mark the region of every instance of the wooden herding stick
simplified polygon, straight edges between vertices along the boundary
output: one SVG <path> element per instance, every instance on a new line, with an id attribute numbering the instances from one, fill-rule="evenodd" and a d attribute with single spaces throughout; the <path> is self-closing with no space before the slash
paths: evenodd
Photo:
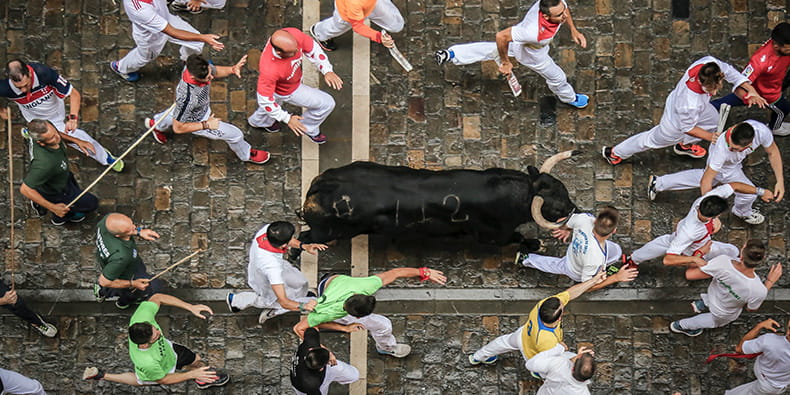
<path id="1" fill-rule="evenodd" d="M 173 264 L 161 272 L 157 274 L 150 279 L 151 282 L 169 271 L 179 265 L 189 260 L 196 255 L 206 250 L 202 249 L 198 249 L 188 256 L 184 258 Z"/>
<path id="2" fill-rule="evenodd" d="M 12 138 L 12 128 L 11 111 L 10 107 L 7 107 L 7 139 L 8 161 L 8 172 L 10 219 L 10 256 L 8 268 L 10 269 L 11 275 L 11 290 L 15 290 L 15 271 L 16 267 L 15 262 L 15 202 L 13 180 L 13 161 Z"/>

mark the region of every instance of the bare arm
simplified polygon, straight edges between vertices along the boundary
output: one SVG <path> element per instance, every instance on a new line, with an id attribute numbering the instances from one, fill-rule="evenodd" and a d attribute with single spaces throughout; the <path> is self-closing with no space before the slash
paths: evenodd
<path id="1" fill-rule="evenodd" d="M 699 280 L 708 279 L 712 277 L 712 276 L 704 272 L 698 267 L 691 267 L 691 268 L 686 269 L 685 276 L 687 280 Z"/>
<path id="2" fill-rule="evenodd" d="M 69 114 L 77 115 L 78 117 L 80 111 L 81 105 L 81 94 L 77 89 L 72 86 L 71 92 L 69 96 Z"/>
<path id="3" fill-rule="evenodd" d="M 397 268 L 381 273 L 375 275 L 382 279 L 382 286 L 388 285 L 399 278 L 421 277 L 420 268 Z M 428 280 L 436 283 L 443 284 L 446 282 L 446 277 L 444 277 L 442 272 L 431 269 L 427 269 L 429 274 Z"/>
<path id="4" fill-rule="evenodd" d="M 778 202 L 782 200 L 785 189 L 784 185 L 782 161 L 781 154 L 775 142 L 765 149 L 776 180 L 776 184 L 773 192 L 774 194 L 774 201 Z"/>
<path id="5" fill-rule="evenodd" d="M 193 122 L 181 122 L 173 118 L 173 124 L 172 128 L 174 133 L 178 134 L 182 134 L 191 133 L 202 130 L 217 130 L 219 126 L 220 119 L 216 117 L 212 114 L 207 121 Z"/>
<path id="6" fill-rule="evenodd" d="M 65 216 L 70 210 L 65 204 L 61 203 L 57 203 L 57 204 L 50 202 L 43 197 L 39 192 L 34 189 L 29 187 L 23 182 L 20 187 L 20 193 L 31 200 L 35 203 L 39 205 L 61 217 Z"/>
<path id="7" fill-rule="evenodd" d="M 244 55 L 235 65 L 231 66 L 215 66 L 217 71 L 213 78 L 223 78 L 228 76 L 232 74 L 237 76 L 237 77 L 241 78 L 241 72 L 242 68 L 246 63 L 247 59 L 247 55 Z"/>
<path id="8" fill-rule="evenodd" d="M 156 381 L 157 383 L 166 385 L 180 383 L 189 380 L 195 379 L 204 382 L 210 382 L 214 381 L 216 375 L 216 371 L 212 370 L 212 368 L 208 366 L 204 366 L 202 367 L 183 372 L 173 373 L 166 374 L 162 379 Z"/>
<path id="9" fill-rule="evenodd" d="M 699 127 L 699 126 L 695 126 L 685 133 L 691 136 L 696 137 L 709 142 L 714 140 L 716 135 L 706 130 Z"/>
<path id="10" fill-rule="evenodd" d="M 283 284 L 272 284 L 272 288 L 277 298 L 277 302 L 284 308 L 293 311 L 312 311 L 316 304 L 316 300 L 312 300 L 306 303 L 300 303 L 296 301 L 292 300 L 288 298 Z"/>
<path id="11" fill-rule="evenodd" d="M 666 254 L 663 259 L 663 264 L 666 266 L 694 265 L 699 266 L 703 266 L 707 264 L 705 260 L 700 257 L 696 256 L 689 256 L 674 254 Z"/>
<path id="12" fill-rule="evenodd" d="M 584 282 L 575 285 L 566 290 L 570 295 L 569 300 L 573 300 L 592 288 L 594 286 L 601 283 L 605 280 L 606 276 L 605 271 L 602 270 L 592 278 Z"/>
<path id="13" fill-rule="evenodd" d="M 508 56 L 508 52 L 509 44 L 512 40 L 511 29 L 509 26 L 507 29 L 501 31 L 496 34 L 496 43 L 499 56 L 501 64 L 500 63 L 499 70 L 500 72 L 506 75 L 510 74 L 512 70 L 512 64 Z"/>
<path id="14" fill-rule="evenodd" d="M 178 307 L 190 312 L 194 315 L 200 318 L 206 319 L 207 318 L 201 314 L 205 311 L 213 315 L 213 311 L 208 306 L 202 305 L 194 305 L 186 302 L 172 295 L 157 293 L 152 296 L 148 301 L 155 303 L 158 305 L 168 305 Z"/>
<path id="15" fill-rule="evenodd" d="M 753 328 L 743 336 L 736 348 L 736 352 L 743 353 L 743 344 L 747 341 L 755 339 L 760 333 L 762 329 L 765 329 L 776 333 L 777 328 L 781 326 L 773 319 L 768 319 L 759 323 Z"/>
<path id="16" fill-rule="evenodd" d="M 222 50 L 225 45 L 218 41 L 217 40 L 221 37 L 214 34 L 200 34 L 178 29 L 169 24 L 165 28 L 162 32 L 174 38 L 186 41 L 200 41 L 210 45 L 214 49 L 218 51 Z"/>
<path id="17" fill-rule="evenodd" d="M 712 184 L 715 177 L 718 173 L 717 171 L 713 170 L 709 167 L 706 168 L 700 182 L 700 186 L 701 196 L 707 193 L 713 188 Z"/>
<path id="18" fill-rule="evenodd" d="M 611 276 L 606 277 L 606 279 L 594 286 L 589 290 L 597 290 L 608 286 L 615 283 L 622 282 L 628 282 L 632 281 L 637 277 L 638 273 L 638 268 L 624 268 L 619 271 L 615 274 Z"/>
<path id="19" fill-rule="evenodd" d="M 571 35 L 574 41 L 583 48 L 587 48 L 587 44 L 585 36 L 580 32 L 577 29 L 573 20 L 570 9 L 566 6 L 565 12 L 567 17 L 566 20 L 571 32 Z"/>
<path id="20" fill-rule="evenodd" d="M 145 290 L 150 282 L 150 280 L 141 278 L 140 279 L 128 280 L 122 279 L 110 280 L 106 278 L 103 274 L 100 274 L 99 279 L 99 285 L 103 287 L 109 288 L 126 289 L 134 288 L 142 290 Z"/>

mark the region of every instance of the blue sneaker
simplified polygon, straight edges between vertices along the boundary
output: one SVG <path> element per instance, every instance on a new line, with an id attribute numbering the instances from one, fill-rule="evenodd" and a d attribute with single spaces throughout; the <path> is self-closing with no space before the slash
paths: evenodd
<path id="1" fill-rule="evenodd" d="M 685 329 L 680 326 L 679 321 L 673 321 L 670 325 L 670 330 L 673 332 L 688 335 L 686 336 L 694 337 L 699 336 L 703 331 L 703 329 Z"/>
<path id="2" fill-rule="evenodd" d="M 118 67 L 118 61 L 111 61 L 110 66 L 111 70 L 124 79 L 129 82 L 135 82 L 140 79 L 140 75 L 138 72 L 124 73 L 121 72 Z"/>
<path id="3" fill-rule="evenodd" d="M 86 214 L 82 212 L 77 212 L 72 215 L 72 216 L 68 218 L 68 221 L 72 223 L 78 223 L 84 221 L 86 217 Z"/>
<path id="4" fill-rule="evenodd" d="M 493 364 L 498 360 L 498 356 L 495 355 L 486 359 L 481 361 L 474 358 L 474 354 L 470 354 L 468 359 L 469 359 L 470 364 L 474 365 L 478 365 L 482 363 L 485 364 L 489 365 Z"/>
<path id="5" fill-rule="evenodd" d="M 696 313 L 705 313 L 709 311 L 708 307 L 704 302 L 703 300 L 696 300 L 690 303 L 693 311 Z"/>
<path id="6" fill-rule="evenodd" d="M 576 100 L 567 104 L 576 108 L 581 109 L 585 108 L 588 104 L 589 100 L 589 96 L 582 94 L 576 94 Z"/>
<path id="7" fill-rule="evenodd" d="M 233 300 L 234 294 L 229 292 L 226 296 L 226 303 L 229 309 L 232 313 L 235 313 L 241 311 L 241 310 L 232 306 L 232 302 Z"/>
<path id="8" fill-rule="evenodd" d="M 542 376 L 539 374 L 535 372 L 530 371 L 531 376 L 539 380 L 544 380 Z"/>

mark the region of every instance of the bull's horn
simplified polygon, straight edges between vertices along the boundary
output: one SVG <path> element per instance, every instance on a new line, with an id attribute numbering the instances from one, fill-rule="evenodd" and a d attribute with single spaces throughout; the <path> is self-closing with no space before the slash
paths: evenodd
<path id="1" fill-rule="evenodd" d="M 532 217 L 536 224 L 541 227 L 547 229 L 551 230 L 560 228 L 561 224 L 551 222 L 545 219 L 542 214 L 541 210 L 544 203 L 544 199 L 540 196 L 535 196 L 532 201 L 531 210 Z"/>
<path id="2" fill-rule="evenodd" d="M 560 161 L 571 157 L 577 155 L 582 152 L 578 150 L 568 150 L 554 155 L 546 160 L 541 167 L 540 170 L 541 173 L 550 173 L 555 164 Z"/>

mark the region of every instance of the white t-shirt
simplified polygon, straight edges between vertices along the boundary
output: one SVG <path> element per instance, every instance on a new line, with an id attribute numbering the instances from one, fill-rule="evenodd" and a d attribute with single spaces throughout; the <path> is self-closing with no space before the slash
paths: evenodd
<path id="1" fill-rule="evenodd" d="M 134 28 L 141 29 L 150 33 L 158 33 L 165 29 L 168 23 L 168 19 L 169 13 L 166 0 L 123 0 L 123 4 L 126 15 L 133 24 Z"/>
<path id="2" fill-rule="evenodd" d="M 272 288 L 272 284 L 282 284 L 289 299 L 293 300 L 307 295 L 308 287 L 308 282 L 302 273 L 283 258 L 283 253 L 265 249 L 261 244 L 268 228 L 268 223 L 256 233 L 249 250 L 248 283 L 251 288 L 270 305 L 276 303 L 277 298 Z"/>
<path id="3" fill-rule="evenodd" d="M 720 255 L 710 260 L 707 264 L 699 269 L 713 277 L 708 288 L 707 298 L 704 298 L 706 304 L 715 316 L 739 316 L 744 305 L 751 310 L 757 310 L 767 296 L 767 290 L 760 278 L 755 274 L 754 278 L 749 278 L 734 267 L 732 261 L 738 259 L 724 255 Z"/>
<path id="4" fill-rule="evenodd" d="M 580 277 L 582 282 L 586 281 L 595 276 L 601 268 L 606 262 L 606 251 L 600 245 L 594 235 L 593 230 L 595 217 L 588 213 L 581 213 L 577 214 L 573 214 L 567 222 L 566 226 L 573 229 L 573 236 L 567 251 L 567 259 L 569 263 L 569 268 Z"/>
<path id="5" fill-rule="evenodd" d="M 769 333 L 745 342 L 742 347 L 744 353 L 749 354 L 762 352 L 763 354 L 757 357 L 755 361 L 754 368 L 755 376 L 763 379 L 775 387 L 779 388 L 790 386 L 790 343 L 785 336 L 777 334 Z"/>
<path id="6" fill-rule="evenodd" d="M 716 141 L 716 143 L 710 146 L 707 162 L 707 167 L 725 176 L 733 172 L 742 168 L 741 164 L 749 154 L 753 152 L 760 146 L 767 148 L 773 144 L 774 140 L 772 131 L 763 123 L 752 120 L 744 121 L 750 124 L 754 128 L 755 134 L 751 145 L 743 151 L 739 152 L 734 152 L 730 150 L 726 139 L 726 133 L 722 133 Z"/>
<path id="7" fill-rule="evenodd" d="M 511 36 L 513 43 L 533 47 L 542 47 L 550 44 L 562 24 L 553 24 L 547 21 L 540 12 L 539 5 L 540 1 L 537 0 L 527 12 L 524 18 L 517 24 L 511 27 Z M 564 7 L 567 7 L 567 3 L 563 0 Z"/>
<path id="8" fill-rule="evenodd" d="M 733 187 L 728 184 L 723 184 L 713 189 L 693 202 L 691 208 L 686 217 L 679 221 L 676 227 L 676 231 L 672 234 L 673 238 L 666 253 L 669 254 L 691 256 L 698 249 L 708 242 L 713 231 L 713 221 L 703 222 L 699 220 L 698 213 L 698 208 L 703 200 L 710 196 L 719 196 L 726 199 L 734 193 Z"/>
<path id="9" fill-rule="evenodd" d="M 526 364 L 526 368 L 531 371 L 539 374 L 544 378 L 544 382 L 537 392 L 537 395 L 590 395 L 588 387 L 590 380 L 582 382 L 577 381 L 572 375 L 572 369 L 573 363 L 569 360 L 577 354 L 570 352 L 566 352 L 562 344 L 557 344 L 555 347 L 537 354 L 528 360 Z"/>

